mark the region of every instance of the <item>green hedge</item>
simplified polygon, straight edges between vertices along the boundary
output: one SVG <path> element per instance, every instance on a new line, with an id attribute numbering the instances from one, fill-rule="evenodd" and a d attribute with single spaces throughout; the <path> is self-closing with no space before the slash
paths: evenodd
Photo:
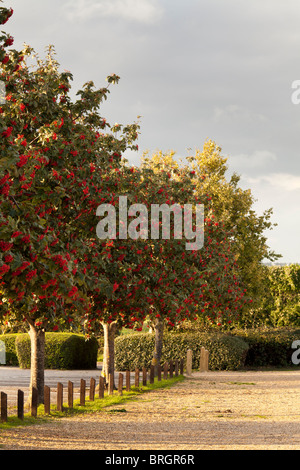
<path id="1" fill-rule="evenodd" d="M 300 340 L 300 328 L 260 328 L 262 329 L 237 330 L 233 333 L 244 339 L 249 344 L 249 348 L 246 359 L 245 365 L 255 367 L 268 366 L 283 367 L 292 366 L 291 358 L 294 351 L 291 347 L 294 340 Z"/>
<path id="2" fill-rule="evenodd" d="M 209 350 L 209 366 L 211 370 L 236 370 L 240 368 L 244 365 L 248 349 L 248 344 L 241 338 L 235 336 L 218 333 L 198 333 L 189 332 L 187 333 L 168 333 L 164 335 L 162 355 L 162 363 L 174 359 L 185 359 L 187 350 L 190 349 L 193 351 L 193 369 L 199 369 L 200 351 L 202 346 Z M 154 348 L 154 335 L 147 333 L 144 334 L 138 333 L 118 337 L 115 341 L 115 365 L 117 370 L 134 370 L 137 368 L 150 367 Z"/>
<path id="3" fill-rule="evenodd" d="M 92 338 L 87 341 L 83 335 L 68 333 L 45 333 L 45 369 L 95 369 L 97 365 L 97 356 L 98 344 L 96 339 Z M 31 352 L 30 339 L 29 335 L 26 333 L 24 334 L 17 335 L 16 342 L 16 348 L 19 365 L 22 368 L 30 368 L 30 358 Z"/>
<path id="4" fill-rule="evenodd" d="M 2 341 L 5 343 L 6 359 L 6 365 L 14 366 L 18 366 L 18 360 L 16 350 L 15 342 L 18 335 L 19 334 L 3 334 L 5 335 L 0 335 L 0 341 Z"/>

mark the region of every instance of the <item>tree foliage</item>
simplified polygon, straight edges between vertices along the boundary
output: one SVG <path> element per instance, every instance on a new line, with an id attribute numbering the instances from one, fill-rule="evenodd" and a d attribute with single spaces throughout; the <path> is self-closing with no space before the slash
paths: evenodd
<path id="1" fill-rule="evenodd" d="M 250 189 L 242 189 L 239 184 L 241 178 L 234 172 L 231 177 L 227 176 L 228 169 L 227 158 L 222 156 L 220 147 L 212 140 L 208 140 L 204 144 L 202 151 L 196 150 L 195 155 L 189 157 L 183 162 L 177 160 L 174 150 L 165 154 L 158 152 L 151 158 L 168 171 L 172 169 L 176 171 L 181 167 L 188 171 L 195 183 L 195 197 L 201 198 L 203 194 L 207 194 L 207 201 L 205 206 L 206 222 L 210 224 L 205 233 L 209 238 L 209 230 L 217 225 L 221 227 L 230 246 L 231 259 L 229 263 L 231 272 L 236 277 L 235 281 L 247 291 L 243 291 L 248 302 L 244 302 L 239 311 L 238 321 L 247 321 L 247 317 L 254 308 L 258 308 L 264 295 L 264 267 L 261 262 L 265 260 L 273 261 L 281 257 L 269 248 L 267 242 L 267 231 L 272 229 L 275 225 L 271 221 L 272 209 L 265 210 L 262 215 L 258 215 L 253 208 L 255 200 Z M 221 289 L 222 293 L 221 298 L 225 300 L 227 291 L 225 283 Z M 216 233 L 212 238 L 216 240 Z M 208 249 L 207 245 L 202 252 Z M 208 237 L 207 242 L 211 243 Z"/>
<path id="2" fill-rule="evenodd" d="M 108 97 L 110 84 L 118 81 L 120 77 L 113 75 L 107 78 L 108 86 L 97 90 L 92 82 L 87 82 L 77 94 L 78 98 L 74 103 L 69 96 L 72 75 L 68 72 L 60 72 L 53 48 L 49 47 L 46 58 L 42 60 L 35 55 L 36 63 L 30 68 L 27 60 L 34 52 L 32 48 L 26 45 L 22 51 L 6 50 L 13 42 L 13 38 L 3 32 L 1 54 L 1 80 L 5 83 L 6 91 L 5 103 L 0 107 L 0 144 L 1 148 L 0 189 L 0 267 L 2 302 L 1 316 L 9 315 L 11 319 L 27 321 L 30 325 L 35 352 L 42 369 L 45 330 L 56 330 L 85 320 L 84 313 L 90 309 L 90 292 L 96 287 L 100 288 L 108 298 L 113 297 L 114 283 L 107 272 L 106 248 L 99 244 L 95 250 L 96 208 L 100 202 L 112 202 L 114 197 L 112 174 L 118 171 L 122 152 L 129 148 L 134 149 L 138 131 L 138 124 L 110 126 L 99 112 L 100 104 Z M 0 18 L 3 25 L 11 15 L 12 10 L 1 8 Z M 39 389 L 41 393 L 43 388 L 39 382 Z"/>
<path id="3" fill-rule="evenodd" d="M 259 326 L 278 327 L 300 327 L 300 268 L 299 264 L 291 264 L 280 266 L 264 266 L 264 272 L 263 293 L 260 304 L 249 311 L 248 316 L 243 318 L 242 325 L 253 327 Z"/>
<path id="4" fill-rule="evenodd" d="M 282 255 L 274 253 L 267 245 L 267 231 L 272 229 L 276 224 L 271 221 L 272 209 L 266 209 L 262 215 L 258 215 L 253 208 L 255 200 L 250 189 L 243 190 L 239 184 L 241 177 L 234 172 L 229 179 L 226 174 L 228 170 L 227 159 L 221 155 L 221 148 L 213 141 L 209 140 L 205 143 L 202 151 L 197 150 L 195 156 L 189 159 L 198 177 L 199 189 L 205 187 L 211 196 L 213 212 L 216 219 L 221 219 L 228 231 L 232 231 L 232 243 L 239 269 L 240 279 L 247 289 L 248 294 L 253 301 L 253 305 L 259 305 L 264 275 L 262 264 L 263 260 L 274 261 Z M 253 306 L 247 303 L 242 314 L 246 316 L 249 310 Z"/>

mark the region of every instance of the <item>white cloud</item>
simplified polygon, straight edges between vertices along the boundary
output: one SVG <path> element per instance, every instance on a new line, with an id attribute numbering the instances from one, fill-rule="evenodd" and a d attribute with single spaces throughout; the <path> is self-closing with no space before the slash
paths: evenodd
<path id="1" fill-rule="evenodd" d="M 160 20 L 163 14 L 163 10 L 156 0 L 74 0 L 67 3 L 64 7 L 66 16 L 69 21 L 85 20 L 97 17 L 98 18 L 103 17 L 101 18 L 117 17 L 138 22 L 147 23 L 152 23 Z"/>
<path id="2" fill-rule="evenodd" d="M 299 215 L 300 187 L 300 175 L 280 172 L 274 172 L 269 174 L 252 177 L 244 174 L 241 179 L 241 186 L 245 189 L 250 189 L 255 201 L 252 207 L 259 216 L 267 209 L 272 208 L 273 212 L 271 219 L 272 223 L 279 224 L 270 231 L 268 229 L 265 234 L 268 240 L 267 243 L 270 248 L 283 256 L 279 262 L 292 263 L 299 263 L 300 259 L 299 236 L 300 236 Z"/>
<path id="3" fill-rule="evenodd" d="M 261 113 L 254 112 L 246 108 L 246 107 L 234 104 L 230 104 L 223 107 L 215 106 L 213 113 L 213 121 L 217 123 L 227 121 L 238 121 L 243 120 L 241 121 L 260 122 L 264 122 L 269 121 L 267 117 Z"/>
<path id="4" fill-rule="evenodd" d="M 249 155 L 243 154 L 232 156 L 228 156 L 229 169 L 238 170 L 242 169 L 246 170 L 264 167 L 264 166 L 269 165 L 277 161 L 277 157 L 274 153 L 267 150 L 258 150 Z"/>
<path id="5" fill-rule="evenodd" d="M 291 191 L 295 191 L 300 190 L 300 176 L 287 173 L 270 173 L 272 174 L 261 176 L 257 178 L 246 177 L 247 181 L 252 184 L 263 184 L 267 183 L 275 188 L 290 192 Z"/>

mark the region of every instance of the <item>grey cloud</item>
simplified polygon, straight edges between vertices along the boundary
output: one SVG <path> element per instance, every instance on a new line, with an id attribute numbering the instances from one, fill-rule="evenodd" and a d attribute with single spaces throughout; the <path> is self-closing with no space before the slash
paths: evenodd
<path id="1" fill-rule="evenodd" d="M 122 18 L 125 20 L 130 20 L 145 23 L 152 23 L 160 20 L 163 14 L 163 10 L 157 1 L 158 0 L 73 0 L 67 2 L 63 7 L 63 11 L 69 21 L 85 21 L 94 18 Z"/>
<path id="2" fill-rule="evenodd" d="M 215 140 L 229 158 L 230 171 L 235 171 L 251 179 L 243 182 L 253 189 L 254 197 L 260 198 L 259 209 L 269 207 L 273 195 L 277 202 L 273 217 L 278 224 L 276 237 L 286 259 L 300 260 L 295 242 L 286 243 L 288 229 L 284 208 L 277 199 L 279 189 L 293 214 L 299 214 L 298 191 L 289 191 L 300 175 L 300 105 L 291 103 L 292 82 L 300 78 L 299 52 L 300 48 L 300 9 L 298 0 L 252 0 L 248 2 L 237 0 L 113 0 L 93 1 L 25 0 L 10 0 L 8 4 L 16 10 L 11 20 L 4 27 L 15 37 L 17 46 L 26 41 L 42 54 L 45 46 L 50 43 L 55 44 L 59 63 L 74 74 L 74 92 L 85 82 L 92 79 L 97 86 L 103 86 L 105 77 L 112 72 L 122 76 L 119 85 L 111 88 L 109 100 L 103 105 L 102 112 L 111 122 L 133 122 L 137 115 L 142 115 L 142 132 L 139 140 L 140 154 L 146 149 L 150 151 L 175 149 L 182 156 L 189 155 L 187 148 L 201 148 L 207 137 Z M 300 234 L 300 216 L 290 229 Z M 130 161 L 138 162 L 138 155 L 129 153 Z M 281 175 L 280 179 L 272 178 L 274 174 Z"/>

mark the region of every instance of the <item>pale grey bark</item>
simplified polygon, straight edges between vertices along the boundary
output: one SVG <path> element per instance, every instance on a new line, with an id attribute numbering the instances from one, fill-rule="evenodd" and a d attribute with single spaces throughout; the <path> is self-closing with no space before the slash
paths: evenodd
<path id="1" fill-rule="evenodd" d="M 31 367 L 30 390 L 29 399 L 31 399 L 31 395 L 32 387 L 36 388 L 38 392 L 38 402 L 39 404 L 44 402 L 44 375 L 45 353 L 45 331 L 42 329 L 37 329 L 34 324 L 30 323 L 30 329 L 29 333 L 31 341 Z"/>
<path id="2" fill-rule="evenodd" d="M 102 323 L 104 331 L 104 349 L 103 362 L 102 375 L 104 378 L 106 383 L 108 383 L 109 374 L 114 374 L 115 352 L 115 337 L 117 326 L 116 321 L 111 323 Z"/>

